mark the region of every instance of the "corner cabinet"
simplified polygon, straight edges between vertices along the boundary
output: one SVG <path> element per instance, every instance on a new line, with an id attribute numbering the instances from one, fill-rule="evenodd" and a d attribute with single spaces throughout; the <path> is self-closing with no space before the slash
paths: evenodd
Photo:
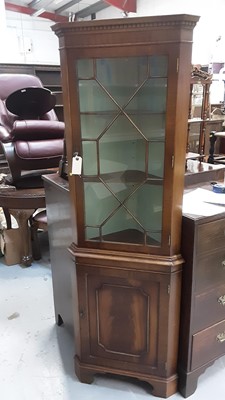
<path id="1" fill-rule="evenodd" d="M 133 377 L 150 383 L 156 396 L 167 397 L 177 391 L 177 363 L 182 259 L 180 252 L 182 208 L 185 162 L 193 27 L 199 19 L 195 16 L 185 15 L 76 22 L 54 25 L 52 29 L 59 38 L 68 165 L 73 234 L 69 250 L 74 260 L 73 298 L 75 311 L 74 320 L 76 353 L 75 358 L 75 371 L 81 382 L 91 383 L 95 373 L 108 373 Z M 82 171 L 79 170 L 81 158 L 83 162 Z"/>

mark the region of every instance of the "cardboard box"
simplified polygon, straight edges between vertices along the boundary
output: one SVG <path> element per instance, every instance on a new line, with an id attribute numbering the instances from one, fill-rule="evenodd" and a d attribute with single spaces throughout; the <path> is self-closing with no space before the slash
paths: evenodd
<path id="1" fill-rule="evenodd" d="M 22 257 L 22 253 L 21 249 L 23 248 L 22 246 L 22 242 L 21 231 L 18 227 L 14 229 L 2 229 L 1 232 L 1 251 L 4 256 L 5 260 L 5 264 L 9 266 L 11 265 L 20 264 L 21 262 Z"/>

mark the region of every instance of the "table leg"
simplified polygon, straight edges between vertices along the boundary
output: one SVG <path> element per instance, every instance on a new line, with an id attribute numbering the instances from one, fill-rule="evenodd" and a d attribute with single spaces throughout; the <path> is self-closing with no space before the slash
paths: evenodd
<path id="1" fill-rule="evenodd" d="M 18 228 L 20 231 L 22 239 L 22 255 L 21 264 L 26 267 L 30 266 L 32 262 L 31 241 L 30 231 L 28 223 L 28 221 L 32 214 L 34 213 L 35 209 L 10 209 L 9 211 L 11 215 L 15 218 L 18 224 Z"/>
<path id="2" fill-rule="evenodd" d="M 12 228 L 11 223 L 11 217 L 8 209 L 7 208 L 3 208 L 4 216 L 5 216 L 6 224 L 7 229 L 11 229 Z"/>

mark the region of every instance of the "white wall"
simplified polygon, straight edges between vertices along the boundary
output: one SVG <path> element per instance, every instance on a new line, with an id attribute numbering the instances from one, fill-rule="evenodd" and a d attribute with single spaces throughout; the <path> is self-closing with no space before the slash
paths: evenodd
<path id="1" fill-rule="evenodd" d="M 2 0 L 0 0 L 0 55 L 4 53 L 5 51 L 5 41 L 2 39 L 5 37 L 6 27 L 5 10 L 4 1 Z"/>
<path id="2" fill-rule="evenodd" d="M 139 0 L 138 3 L 140 6 L 140 15 L 183 14 L 192 14 L 200 16 L 200 19 L 194 31 L 194 38 L 192 62 L 198 64 L 207 64 L 212 61 L 215 55 L 216 40 L 219 35 L 225 34 L 224 24 L 225 6 L 225 0 L 215 0 L 211 3 L 204 0 L 169 0 L 159 0 L 161 1 L 153 0 L 149 1 Z"/>
<path id="3" fill-rule="evenodd" d="M 204 0 L 137 0 L 137 14 L 131 13 L 130 12 L 129 17 L 140 16 L 163 15 L 174 14 L 193 14 L 201 17 L 194 30 L 194 34 L 193 55 L 192 60 L 193 64 L 207 64 L 213 60 L 215 62 L 225 62 L 225 0 L 215 0 L 211 3 Z M 122 14 L 120 10 L 113 7 L 110 7 L 97 14 L 97 18 L 101 19 L 106 18 L 121 18 Z M 216 40 L 220 35 L 222 38 L 217 44 Z"/>
<path id="4" fill-rule="evenodd" d="M 215 0 L 211 3 L 204 0 L 137 0 L 137 14 L 130 12 L 129 17 L 152 15 L 181 14 L 185 13 L 198 15 L 201 17 L 194 31 L 194 38 L 192 62 L 198 64 L 207 64 L 212 61 L 217 62 L 225 62 L 225 24 L 224 20 L 225 12 L 225 0 Z M 51 64 L 59 64 L 58 39 L 52 31 L 50 27 L 55 23 L 39 17 L 33 17 L 8 11 L 6 11 L 6 24 L 5 45 L 5 50 L 0 52 L 0 62 L 30 63 Z M 122 11 L 114 7 L 109 7 L 97 14 L 97 19 L 112 18 L 122 18 Z M 216 41 L 219 36 L 223 38 L 218 42 Z M 0 4 L 5 0 L 0 0 Z M 0 8 L 1 17 L 3 15 Z"/>
<path id="5" fill-rule="evenodd" d="M 45 19 L 8 11 L 5 11 L 6 16 L 5 43 L 4 51 L 0 53 L 0 63 L 7 63 L 40 64 L 50 64 L 55 65 L 59 64 L 58 39 L 52 31 L 51 27 L 55 23 L 46 19 Z"/>
<path id="6" fill-rule="evenodd" d="M 194 30 L 193 37 L 192 63 L 197 64 L 206 65 L 212 63 L 225 63 L 225 0 L 215 0 L 211 3 L 204 0 L 137 0 L 137 14 L 130 13 L 128 17 L 143 16 L 177 14 L 193 14 L 201 17 Z M 214 79 L 210 91 L 210 98 L 212 103 L 218 103 L 224 101 L 224 84 L 221 75 L 214 75 Z M 98 19 L 107 18 L 119 18 L 122 16 L 122 12 L 118 9 L 111 7 L 97 14 Z"/>

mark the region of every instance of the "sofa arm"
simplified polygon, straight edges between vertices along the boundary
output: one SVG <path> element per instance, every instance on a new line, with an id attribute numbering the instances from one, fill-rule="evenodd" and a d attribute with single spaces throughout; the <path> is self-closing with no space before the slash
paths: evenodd
<path id="1" fill-rule="evenodd" d="M 64 137 L 64 130 L 65 126 L 63 122 L 58 121 L 40 120 L 16 120 L 14 123 L 13 128 L 11 132 L 12 138 L 13 136 L 13 141 L 19 140 L 32 141 L 36 140 L 55 139 L 60 139 Z"/>
<path id="2" fill-rule="evenodd" d="M 4 126 L 0 125 L 0 142 L 7 142 L 11 141 L 11 136 L 7 129 Z"/>

